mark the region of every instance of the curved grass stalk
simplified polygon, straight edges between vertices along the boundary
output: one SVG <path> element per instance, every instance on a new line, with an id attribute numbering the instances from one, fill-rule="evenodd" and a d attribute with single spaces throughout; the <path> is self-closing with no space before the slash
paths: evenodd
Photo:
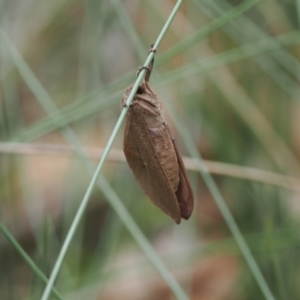
<path id="1" fill-rule="evenodd" d="M 170 105 L 168 100 L 167 105 L 168 111 L 177 129 L 184 141 L 189 152 L 192 157 L 197 159 L 197 165 L 202 176 L 215 201 L 221 212 L 235 240 L 257 283 L 261 291 L 266 299 L 271 300 L 275 299 L 260 270 L 258 266 L 233 217 L 227 205 L 216 184 L 204 163 L 202 158 L 189 133 L 185 126 L 176 115 L 174 108 Z M 155 71 L 155 76 L 158 80 L 158 82 L 161 82 L 159 77 Z M 132 32 L 127 35 L 132 36 L 134 32 Z M 169 97 L 164 97 L 164 99 L 169 98 Z M 137 33 L 135 38 L 137 40 Z M 164 94 L 166 96 L 166 91 Z"/>
<path id="2" fill-rule="evenodd" d="M 247 35 L 240 34 L 238 39 L 236 35 L 234 35 L 236 40 L 238 40 L 242 44 L 248 40 L 266 39 L 270 38 L 270 35 L 261 29 L 258 24 L 253 21 L 245 15 L 243 15 L 238 19 L 234 21 L 232 25 L 237 29 L 243 32 L 247 32 Z M 290 53 L 284 49 L 279 50 L 270 54 L 271 59 L 277 64 L 283 67 L 286 72 L 285 78 L 290 76 L 291 73 L 295 79 L 299 81 L 300 79 L 300 75 L 299 71 L 300 67 L 300 62 Z M 206 5 L 218 15 L 223 15 L 227 9 L 231 10 L 233 6 L 228 2 L 223 0 L 216 2 L 204 0 L 202 3 L 201 8 L 197 1 L 193 0 L 194 4 L 199 7 L 199 9 L 204 7 Z M 271 41 L 275 45 L 281 43 L 276 40 Z M 274 68 L 272 71 L 267 73 L 274 73 Z M 223 29 L 226 30 L 226 28 Z M 266 59 L 266 57 L 263 58 Z M 282 68 L 281 71 L 282 74 Z M 298 102 L 299 105 L 299 99 Z"/>
<path id="3" fill-rule="evenodd" d="M 121 93 L 114 90 L 125 86 L 132 72 L 122 78 L 117 80 L 101 90 L 85 97 L 81 102 L 79 101 L 66 106 L 58 112 L 53 112 L 48 116 L 30 126 L 18 134 L 13 137 L 13 141 L 29 141 L 40 137 L 81 119 L 99 112 L 118 102 L 120 98 Z M 180 80 L 184 77 L 191 76 L 195 74 L 200 74 L 219 67 L 268 52 L 272 52 L 281 48 L 299 44 L 300 42 L 300 36 L 298 31 L 290 33 L 284 34 L 280 36 L 263 40 L 262 41 L 254 42 L 236 49 L 226 51 L 209 58 L 201 59 L 172 71 L 166 72 L 161 78 L 162 82 L 165 84 Z M 83 100 L 88 100 L 97 96 L 97 98 L 105 98 L 106 100 L 100 103 L 95 101 L 88 102 Z M 277 40 L 277 43 L 273 43 L 272 40 Z M 153 86 L 157 85 L 154 82 Z"/>
<path id="4" fill-rule="evenodd" d="M 207 170 L 212 174 L 248 180 L 260 183 L 272 185 L 298 192 L 300 192 L 300 178 L 289 176 L 251 167 L 247 167 L 226 163 L 214 161 L 204 160 L 206 167 L 203 171 Z M 72 157 L 74 152 L 74 148 L 64 145 L 60 145 L 28 143 L 0 142 L 0 153 L 31 155 L 38 155 L 65 156 Z M 99 160 L 103 153 L 104 149 L 102 148 L 87 147 L 85 151 L 90 159 Z M 107 158 L 108 160 L 122 162 L 126 162 L 124 154 L 122 150 L 112 149 Z M 182 157 L 186 168 L 191 171 L 199 171 L 197 164 L 197 160 L 189 157 Z"/>
<path id="5" fill-rule="evenodd" d="M 264 0 L 249 0 L 243 2 L 238 6 L 231 9 L 230 11 L 226 12 L 221 16 L 217 18 L 209 24 L 181 41 L 163 53 L 157 58 L 156 65 L 158 66 L 165 63 L 175 56 L 183 52 L 187 49 L 191 47 L 207 36 L 212 33 L 226 24 L 231 22 L 237 17 L 242 15 L 246 11 Z M 197 3 L 198 5 L 202 5 L 198 2 Z"/>
<path id="6" fill-rule="evenodd" d="M 48 281 L 48 280 L 45 274 L 41 271 L 27 254 L 21 246 L 10 232 L 6 229 L 4 225 L 0 222 L 0 230 L 6 238 L 13 246 L 20 255 L 33 271 L 39 279 L 40 278 L 46 285 Z M 54 288 L 56 287 L 52 287 L 52 292 L 56 299 L 61 300 L 63 299 L 61 294 Z"/>
<path id="7" fill-rule="evenodd" d="M 271 37 L 260 40 L 231 50 L 225 51 L 219 54 L 206 58 L 202 58 L 189 64 L 172 71 L 167 72 L 163 75 L 162 79 L 164 84 L 182 79 L 182 77 L 191 76 L 196 74 L 200 74 L 207 71 L 241 60 L 253 57 L 264 53 L 276 51 L 288 46 L 297 45 L 300 43 L 300 38 L 299 31 L 295 31 L 275 37 Z M 278 43 L 272 43 L 275 39 Z"/>
<path id="8" fill-rule="evenodd" d="M 61 250 L 53 269 L 46 287 L 42 296 L 42 300 L 48 299 L 73 236 L 84 212 L 93 188 L 97 181 L 100 186 L 102 191 L 107 196 L 110 203 L 143 250 L 166 282 L 174 294 L 178 299 L 187 300 L 188 297 L 178 283 L 166 268 L 136 224 L 115 193 L 104 178 L 100 173 L 101 169 L 124 118 L 135 93 L 146 71 L 142 70 L 137 78 L 127 101 L 127 106 L 122 112 L 105 149 L 104 153 L 95 171 L 93 165 L 87 160 L 87 156 L 82 149 L 80 144 L 74 132 L 69 127 L 63 130 L 64 137 L 71 143 L 76 144 L 76 152 L 78 155 L 88 167 L 89 171 L 94 173 L 91 181 L 64 242 Z M 2 30 L 0 30 L 0 33 L 14 60 L 21 74 L 45 110 L 49 113 L 57 110 L 51 98 L 43 88 L 31 71 L 12 45 Z M 165 24 L 155 43 L 153 48 L 158 48 L 171 23 L 183 1 L 178 0 L 175 6 Z M 149 64 L 155 54 L 151 52 L 146 59 L 145 66 Z"/>
<path id="9" fill-rule="evenodd" d="M 63 124 L 62 123 L 62 125 L 63 125 Z"/>

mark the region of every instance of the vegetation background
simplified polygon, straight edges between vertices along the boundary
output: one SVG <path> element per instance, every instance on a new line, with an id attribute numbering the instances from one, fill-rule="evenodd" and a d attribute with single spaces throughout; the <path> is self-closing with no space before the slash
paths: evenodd
<path id="1" fill-rule="evenodd" d="M 1 300 L 24 299 L 39 299 L 46 286 L 13 240 L 19 244 L 40 270 L 49 276 L 71 223 L 92 177 L 72 152 L 77 147 L 64 140 L 61 131 L 68 122 L 93 160 L 98 161 L 121 111 L 120 102 L 123 92 L 135 79 L 135 72 L 145 61 L 150 44 L 154 42 L 176 2 L 169 0 L 114 0 L 108 1 L 84 0 L 1 0 L 0 5 L 1 30 L 0 135 L 0 202 L 0 296 Z M 221 162 L 208 166 L 275 299 L 300 299 L 300 238 L 299 234 L 300 192 L 300 133 L 299 46 L 300 2 L 296 0 L 232 1 L 189 0 L 184 2 L 156 54 L 155 72 L 150 82 L 164 104 L 166 117 L 183 155 L 189 157 L 189 146 L 174 126 L 177 121 L 184 124 L 201 154 L 206 160 Z M 112 154 L 104 165 L 103 173 L 142 231 L 191 299 L 265 299 L 242 256 L 212 196 L 193 162 L 187 164 L 195 196 L 196 208 L 190 220 L 177 225 L 150 202 L 141 190 L 124 160 L 122 150 L 123 134 L 121 130 L 114 144 Z M 65 299 L 174 299 L 171 292 L 127 230 L 100 190 L 96 187 L 74 237 L 55 286 Z M 46 101 L 53 100 L 63 117 L 61 121 L 57 113 L 48 114 Z M 169 107 L 176 111 L 175 123 Z M 229 14 L 240 10 L 239 16 Z"/>

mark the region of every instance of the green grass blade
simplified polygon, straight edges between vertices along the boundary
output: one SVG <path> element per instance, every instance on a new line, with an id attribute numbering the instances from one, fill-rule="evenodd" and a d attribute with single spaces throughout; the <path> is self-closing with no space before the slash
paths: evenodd
<path id="1" fill-rule="evenodd" d="M 204 165 L 203 160 L 188 131 L 185 126 L 176 115 L 174 110 L 171 105 L 167 105 L 170 114 L 176 127 L 184 141 L 190 153 L 191 157 L 198 159 L 197 165 L 199 166 L 199 170 L 207 186 L 220 210 L 226 223 L 229 228 L 239 247 L 241 252 L 249 267 L 261 291 L 267 300 L 271 300 L 275 299 L 270 289 L 261 273 L 256 262 L 235 221 L 228 208 L 226 203 L 213 179 L 208 170 Z M 155 76 L 159 82 L 162 82 L 156 73 Z M 129 36 L 133 36 L 133 33 L 130 33 Z M 138 38 L 136 33 L 136 39 Z"/>
<path id="2" fill-rule="evenodd" d="M 13 246 L 20 255 L 29 266 L 36 275 L 39 278 L 45 283 L 49 282 L 48 281 L 47 277 L 45 275 L 36 265 L 31 258 L 30 258 L 10 232 L 6 229 L 4 225 L 0 222 L 0 230 L 6 238 Z M 59 292 L 54 288 L 56 287 L 52 287 L 52 292 L 56 299 L 62 300 L 63 299 Z"/>
<path id="3" fill-rule="evenodd" d="M 239 5 L 228 12 L 225 13 L 220 17 L 216 19 L 210 24 L 199 30 L 197 32 L 181 41 L 159 56 L 157 60 L 157 66 L 163 64 L 175 56 L 181 53 L 190 47 L 194 45 L 207 36 L 212 33 L 226 24 L 230 22 L 240 15 L 254 6 L 260 3 L 263 0 L 248 0 Z"/>
<path id="4" fill-rule="evenodd" d="M 251 252 L 228 207 L 215 182 L 204 163 L 202 158 L 190 135 L 183 122 L 178 118 L 170 105 L 168 105 L 168 109 L 176 127 L 188 150 L 192 158 L 197 158 L 197 165 L 202 176 L 213 198 L 221 212 L 223 217 L 233 236 L 236 242 L 256 281 L 266 299 L 271 300 L 275 299 L 259 269 L 259 268 Z"/>
<path id="5" fill-rule="evenodd" d="M 290 71 L 297 78 L 299 78 L 299 63 L 285 48 L 280 48 L 280 50 L 275 52 L 271 52 L 266 55 L 260 55 L 252 58 L 257 64 L 261 68 L 267 73 L 269 77 L 273 79 L 281 89 L 287 93 L 292 99 L 300 104 L 297 89 L 298 91 L 298 83 L 290 75 Z M 227 26 L 221 29 L 228 34 L 234 41 L 241 45 L 260 39 L 271 38 L 253 22 L 245 16 L 240 16 L 240 18 L 234 21 Z M 226 9 L 231 9 L 231 7 L 228 3 L 222 2 L 218 2 L 218 6 L 215 2 L 207 1 L 204 3 L 211 8 L 214 12 L 213 14 L 209 9 L 206 9 L 204 4 L 194 0 L 192 1 L 201 11 L 210 16 L 223 15 Z M 280 42 L 275 36 L 272 43 L 280 45 Z M 246 30 L 249 34 L 245 35 L 242 33 Z M 281 68 L 282 65 L 285 69 Z"/>
<path id="6" fill-rule="evenodd" d="M 277 51 L 270 54 L 270 55 L 277 64 L 283 67 L 288 73 L 293 75 L 297 80 L 300 80 L 300 75 L 299 71 L 300 67 L 300 62 L 291 54 L 284 49 L 280 50 L 282 51 Z M 271 36 L 262 30 L 255 22 L 251 20 L 245 15 L 238 18 L 240 19 L 235 20 L 236 24 L 242 31 L 247 32 L 247 35 L 240 35 L 241 38 L 253 40 L 262 39 L 267 39 L 271 37 Z M 217 12 L 222 15 L 228 9 L 232 9 L 232 7 L 227 1 L 221 0 L 216 5 L 216 2 L 204 0 L 203 2 L 213 10 Z M 275 38 L 272 42 L 275 44 L 277 43 L 281 44 Z M 200 8 L 199 4 L 197 4 L 199 7 Z"/>
<path id="7" fill-rule="evenodd" d="M 137 226 L 130 215 L 120 201 L 118 197 L 114 194 L 113 190 L 109 190 L 109 186 L 101 175 L 101 180 L 100 180 L 103 193 L 111 196 L 111 204 L 115 209 L 121 218 L 126 222 L 125 224 L 136 240 L 148 256 L 160 274 L 166 281 L 170 288 L 178 299 L 189 299 L 186 295 L 172 275 L 167 270 L 163 263 L 158 257 L 151 246 Z M 97 180 L 101 167 L 105 159 L 105 154 L 104 157 L 100 162 L 94 175 L 84 198 L 77 213 L 66 238 L 43 295 L 41 299 L 48 299 L 50 292 L 60 268 L 67 250 L 77 226 L 83 213 L 92 189 Z M 11 45 L 9 51 L 11 52 L 18 68 L 24 79 L 32 90 L 47 112 L 55 111 L 56 109 L 50 97 L 42 87 L 13 47 Z M 178 1 L 165 25 L 154 46 L 154 47 L 158 47 L 171 22 L 175 16 L 177 11 L 183 1 Z M 69 129 L 65 129 L 64 132 L 65 137 L 70 141 L 77 141 L 75 134 Z M 134 87 L 128 101 L 132 100 L 134 93 L 134 88 L 137 89 L 140 80 L 141 81 L 145 71 L 142 71 L 137 79 Z M 126 113 L 126 109 L 124 109 L 115 128 L 117 128 L 119 128 Z M 151 52 L 146 60 L 145 65 L 149 64 L 153 56 L 153 52 Z M 107 154 L 114 139 L 111 138 L 106 149 Z M 9 41 L 3 32 L 1 32 L 6 44 L 9 45 Z M 82 154 L 78 149 L 77 154 L 82 156 Z M 80 149 L 80 144 L 75 145 Z M 115 129 L 114 132 L 116 135 L 117 130 Z M 85 160 L 85 156 L 81 158 Z"/>
<path id="8" fill-rule="evenodd" d="M 46 134 L 54 131 L 60 128 L 67 124 L 78 121 L 109 107 L 119 101 L 121 92 L 114 92 L 114 88 L 124 87 L 124 82 L 132 75 L 130 73 L 120 80 L 118 80 L 101 90 L 98 95 L 94 93 L 77 102 L 68 105 L 59 112 L 53 112 L 47 117 L 35 123 L 13 137 L 13 141 L 27 141 L 38 138 Z M 201 59 L 177 69 L 173 71 L 166 72 L 162 77 L 163 83 L 166 84 L 179 80 L 188 76 L 192 76 L 196 74 L 200 74 L 213 69 L 232 63 L 268 52 L 268 53 L 285 47 L 300 44 L 300 36 L 298 31 L 276 37 L 254 42 L 236 49 L 229 50 L 209 58 Z M 100 103 L 97 101 L 82 101 L 100 97 L 106 99 Z M 287 91 L 293 93 L 293 89 L 288 88 Z M 293 98 L 300 103 L 299 97 Z M 272 43 L 275 38 L 278 43 Z M 172 58 L 168 56 L 170 60 Z M 283 86 L 288 87 L 288 85 Z"/>
<path id="9" fill-rule="evenodd" d="M 281 36 L 263 39 L 238 48 L 226 51 L 209 58 L 202 58 L 196 61 L 177 69 L 173 71 L 166 72 L 162 78 L 164 83 L 174 82 L 174 81 L 182 79 L 184 77 L 190 76 L 208 71 L 240 60 L 250 58 L 264 53 L 268 53 L 274 51 L 279 50 L 285 47 L 296 45 L 300 44 L 300 35 L 298 30 L 293 32 L 289 33 L 281 35 Z M 278 41 L 278 43 L 274 43 L 274 40 Z"/>

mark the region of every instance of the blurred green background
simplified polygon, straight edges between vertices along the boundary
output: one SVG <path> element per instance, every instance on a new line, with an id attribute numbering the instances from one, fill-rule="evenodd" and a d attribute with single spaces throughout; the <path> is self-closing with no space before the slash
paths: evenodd
<path id="1" fill-rule="evenodd" d="M 0 193 L 0 299 L 40 299 L 45 285 L 3 233 L 10 233 L 41 271 L 49 276 L 71 223 L 92 177 L 72 152 L 76 146 L 67 144 L 60 131 L 68 122 L 94 161 L 98 161 L 121 111 L 120 100 L 127 86 L 135 81 L 135 72 L 145 61 L 149 47 L 156 39 L 176 2 L 169 0 L 116 0 L 106 1 L 52 0 L 1 0 L 0 5 L 1 30 L 0 49 L 0 105 Z M 151 83 L 164 105 L 166 118 L 183 156 L 189 156 L 188 146 L 175 127 L 174 119 L 184 124 L 204 159 L 224 163 L 208 166 L 271 291 L 276 299 L 300 299 L 300 238 L 299 234 L 300 192 L 300 126 L 300 71 L 299 52 L 300 0 L 228 1 L 190 0 L 183 3 L 157 53 Z M 187 165 L 195 196 L 195 209 L 190 220 L 177 225 L 150 202 L 136 182 L 122 154 L 123 128 L 114 143 L 112 154 L 104 165 L 103 173 L 150 242 L 191 299 L 265 299 L 244 260 L 211 194 L 193 163 Z M 174 299 L 167 285 L 160 277 L 98 188 L 95 188 L 68 252 L 55 286 L 65 299 Z M 63 121 L 54 113 L 46 113 L 49 98 L 59 108 Z"/>

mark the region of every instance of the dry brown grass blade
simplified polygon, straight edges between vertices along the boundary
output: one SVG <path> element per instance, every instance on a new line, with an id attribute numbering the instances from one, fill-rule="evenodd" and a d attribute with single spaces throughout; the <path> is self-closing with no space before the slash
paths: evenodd
<path id="1" fill-rule="evenodd" d="M 210 173 L 217 175 L 229 176 L 263 183 L 273 185 L 287 189 L 300 192 L 300 179 L 292 176 L 285 175 L 250 167 L 241 166 L 220 162 L 205 160 L 205 163 Z M 69 156 L 73 156 L 73 151 L 72 147 L 65 145 L 42 144 L 24 143 L 0 142 L 0 153 L 31 155 L 46 155 Z M 108 157 L 110 161 L 126 162 L 125 157 L 122 150 L 112 149 Z M 87 147 L 86 151 L 91 159 L 99 160 L 103 152 L 103 148 Z M 193 158 L 183 157 L 184 163 L 187 169 L 190 170 L 197 171 L 198 169 Z"/>

